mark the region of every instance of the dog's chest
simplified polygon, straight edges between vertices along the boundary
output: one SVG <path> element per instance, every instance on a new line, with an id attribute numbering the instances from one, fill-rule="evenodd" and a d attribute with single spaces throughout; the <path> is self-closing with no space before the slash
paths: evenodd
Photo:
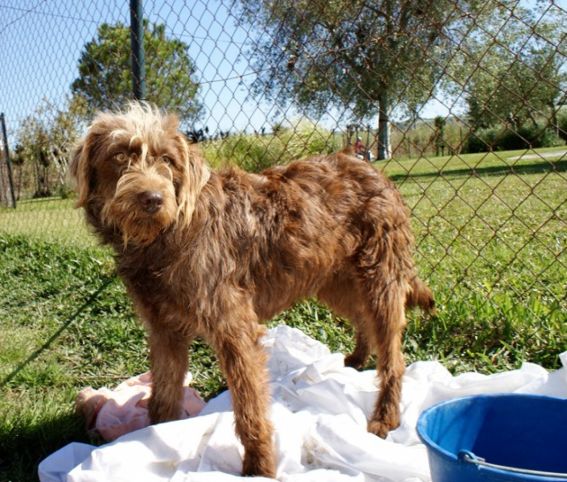
<path id="1" fill-rule="evenodd" d="M 187 280 L 180 280 L 173 272 L 172 262 L 176 259 L 170 256 L 163 260 L 163 253 L 150 251 L 133 256 L 126 256 L 118 261 L 118 271 L 131 293 L 137 299 L 146 304 L 155 304 L 174 303 L 178 301 L 180 297 L 180 293 L 185 290 L 180 289 L 180 284 L 185 284 Z"/>

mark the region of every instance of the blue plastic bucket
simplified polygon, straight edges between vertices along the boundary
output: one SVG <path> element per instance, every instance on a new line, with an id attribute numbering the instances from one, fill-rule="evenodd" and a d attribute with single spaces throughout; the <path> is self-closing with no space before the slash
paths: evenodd
<path id="1" fill-rule="evenodd" d="M 418 434 L 427 447 L 431 473 L 433 482 L 507 482 L 512 481 L 567 482 L 567 400 L 542 396 L 508 394 L 467 397 L 444 402 L 422 412 L 417 425 Z"/>

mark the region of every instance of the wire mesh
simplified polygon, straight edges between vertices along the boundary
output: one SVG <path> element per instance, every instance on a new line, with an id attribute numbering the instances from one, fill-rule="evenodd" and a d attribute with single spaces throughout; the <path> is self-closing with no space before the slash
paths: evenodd
<path id="1" fill-rule="evenodd" d="M 381 168 L 396 182 L 413 214 L 419 268 L 439 294 L 441 304 L 463 304 L 469 317 L 490 308 L 494 318 L 504 320 L 516 304 L 525 307 L 527 317 L 544 318 L 565 310 L 566 263 L 567 139 L 565 5 L 556 1 L 534 2 L 500 0 L 481 2 L 457 0 L 416 2 L 355 0 L 350 2 L 233 0 L 145 1 L 143 5 L 146 98 L 160 107 L 177 112 L 187 135 L 200 143 L 209 163 L 218 168 L 230 163 L 253 171 L 316 153 L 337 151 L 350 144 L 359 156 Z M 2 149 L 0 176 L 0 233 L 88 247 L 96 243 L 73 206 L 73 195 L 67 174 L 69 151 L 95 111 L 121 107 L 132 95 L 130 12 L 126 1 L 3 1 L 0 5 L 0 110 L 5 116 L 13 183 L 8 183 L 6 145 Z M 8 207 L 10 190 L 14 193 L 17 208 Z"/>

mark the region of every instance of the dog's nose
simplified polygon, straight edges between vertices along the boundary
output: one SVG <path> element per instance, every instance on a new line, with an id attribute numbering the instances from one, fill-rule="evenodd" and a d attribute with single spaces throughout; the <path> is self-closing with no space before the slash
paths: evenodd
<path id="1" fill-rule="evenodd" d="M 163 197 L 160 192 L 152 191 L 144 191 L 138 195 L 139 199 L 143 210 L 150 214 L 157 212 L 163 204 Z"/>

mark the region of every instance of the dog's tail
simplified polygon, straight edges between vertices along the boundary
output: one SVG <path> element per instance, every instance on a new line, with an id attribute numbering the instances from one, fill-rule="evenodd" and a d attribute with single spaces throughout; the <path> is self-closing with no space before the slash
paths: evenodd
<path id="1" fill-rule="evenodd" d="M 410 282 L 410 286 L 411 288 L 406 297 L 406 307 L 409 308 L 419 307 L 425 311 L 433 314 L 435 311 L 435 303 L 433 295 L 430 288 L 420 279 L 415 275 Z"/>

